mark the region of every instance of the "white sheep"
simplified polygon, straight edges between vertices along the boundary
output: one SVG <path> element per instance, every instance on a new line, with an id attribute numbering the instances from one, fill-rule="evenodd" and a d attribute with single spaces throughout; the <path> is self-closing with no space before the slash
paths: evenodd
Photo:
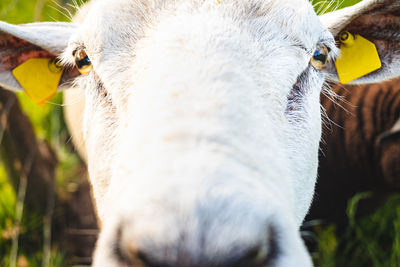
<path id="1" fill-rule="evenodd" d="M 325 26 L 314 12 L 310 3 L 303 0 L 99 0 L 93 3 L 81 23 L 39 23 L 16 26 L 0 22 L 0 85 L 14 91 L 23 89 L 12 74 L 13 69 L 31 57 L 61 57 L 65 67 L 60 87 L 71 86 L 70 80 L 84 93 L 85 103 L 82 131 L 89 172 L 102 228 L 94 258 L 95 266 L 312 266 L 311 261 L 298 231 L 312 199 L 317 172 L 318 149 L 321 132 L 321 119 L 319 96 L 326 77 L 336 81 L 335 59 L 338 53 L 334 38 L 343 30 L 349 30 L 375 42 L 382 61 L 382 68 L 355 81 L 360 83 L 387 79 L 400 74 L 399 41 L 389 22 L 398 19 L 400 1 L 367 1 L 325 17 Z M 364 16 L 384 17 L 371 32 L 365 23 Z M 73 70 L 73 64 L 81 71 L 82 76 Z"/>

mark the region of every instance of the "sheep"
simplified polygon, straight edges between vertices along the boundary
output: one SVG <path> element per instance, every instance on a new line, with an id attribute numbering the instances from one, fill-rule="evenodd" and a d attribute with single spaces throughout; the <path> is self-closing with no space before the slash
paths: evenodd
<path id="1" fill-rule="evenodd" d="M 399 20 L 400 1 L 366 0 L 354 6 L 319 18 L 306 0 L 226 0 L 222 1 L 206 0 L 99 0 L 92 3 L 82 23 L 37 23 L 20 26 L 0 23 L 0 85 L 12 91 L 24 90 L 11 71 L 31 57 L 60 57 L 58 68 L 64 67 L 59 88 L 78 87 L 85 94 L 82 131 L 89 172 L 98 214 L 102 227 L 94 256 L 94 266 L 312 266 L 312 261 L 300 237 L 299 229 L 312 200 L 317 173 L 319 144 L 321 133 L 320 93 L 326 78 L 336 82 L 338 78 L 334 65 L 339 51 L 335 41 L 343 30 L 361 34 L 374 43 L 382 61 L 382 69 L 355 79 L 355 83 L 377 82 L 400 75 L 400 48 L 392 28 Z M 374 24 L 378 31 L 371 32 L 365 17 L 392 19 Z"/>
<path id="2" fill-rule="evenodd" d="M 332 88 L 335 93 L 341 97 L 336 103 L 327 97 L 322 97 L 322 103 L 330 120 L 323 134 L 320 157 L 319 177 L 316 188 L 316 196 L 307 219 L 322 219 L 342 226 L 347 222 L 346 211 L 347 202 L 356 194 L 363 192 L 373 192 L 371 196 L 359 204 L 360 215 L 372 210 L 380 205 L 391 193 L 400 191 L 400 78 L 390 81 L 378 84 L 345 86 L 339 84 Z"/>

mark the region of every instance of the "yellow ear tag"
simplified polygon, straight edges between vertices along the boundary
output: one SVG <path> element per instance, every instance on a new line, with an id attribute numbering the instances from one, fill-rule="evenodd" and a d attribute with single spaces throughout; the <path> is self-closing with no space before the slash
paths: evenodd
<path id="1" fill-rule="evenodd" d="M 357 34 L 354 36 L 348 32 L 344 32 L 340 37 L 341 44 L 340 48 L 341 54 L 336 60 L 336 67 L 340 82 L 343 84 L 347 83 L 361 77 L 378 69 L 381 68 L 381 63 L 375 44 Z"/>
<path id="2" fill-rule="evenodd" d="M 62 67 L 58 65 L 54 59 L 50 58 L 31 58 L 26 61 L 17 67 L 12 71 L 13 75 L 24 89 L 26 94 L 31 98 L 33 102 L 40 106 L 42 106 L 56 94 L 57 90 L 63 71 Z"/>

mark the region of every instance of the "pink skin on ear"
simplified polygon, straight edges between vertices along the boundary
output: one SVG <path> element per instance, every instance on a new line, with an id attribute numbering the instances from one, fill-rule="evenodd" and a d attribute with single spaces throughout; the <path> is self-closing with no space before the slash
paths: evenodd
<path id="1" fill-rule="evenodd" d="M 31 58 L 55 58 L 55 55 L 41 48 L 26 41 L 10 35 L 6 34 L 0 34 L 0 71 L 10 71 L 12 70 L 26 61 Z M 61 80 L 61 84 L 76 77 L 81 74 L 73 67 L 64 70 L 64 72 Z"/>
<path id="2" fill-rule="evenodd" d="M 49 52 L 46 51 L 41 48 L 30 43 L 10 35 L 6 35 L 2 34 L 4 35 L 0 35 L 0 51 L 0 71 L 9 71 L 13 69 L 23 63 L 27 60 L 31 58 L 50 58 L 55 56 Z"/>

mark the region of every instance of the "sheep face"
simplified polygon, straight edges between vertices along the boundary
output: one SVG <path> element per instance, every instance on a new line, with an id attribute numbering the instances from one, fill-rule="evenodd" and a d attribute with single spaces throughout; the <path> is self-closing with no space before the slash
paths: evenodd
<path id="1" fill-rule="evenodd" d="M 122 262 L 133 262 L 144 253 L 141 260 L 174 266 L 221 265 L 227 262 L 240 262 L 247 257 L 249 264 L 263 265 L 272 260 L 279 266 L 310 265 L 310 260 L 302 243 L 298 230 L 311 201 L 317 170 L 318 145 L 321 131 L 319 96 L 325 76 L 312 57 L 316 51 L 328 57 L 328 49 L 333 57 L 336 52 L 333 37 L 318 19 L 309 3 L 302 1 L 253 1 L 244 3 L 236 1 L 166 1 L 102 1 L 93 7 L 76 34 L 72 37 L 64 56 L 66 61 L 73 63 L 78 52 L 89 58 L 92 70 L 76 81 L 85 93 L 84 131 L 90 176 L 99 213 L 104 226 L 95 257 L 95 266 L 112 266 Z M 257 254 L 249 257 L 248 253 L 255 247 Z"/>

